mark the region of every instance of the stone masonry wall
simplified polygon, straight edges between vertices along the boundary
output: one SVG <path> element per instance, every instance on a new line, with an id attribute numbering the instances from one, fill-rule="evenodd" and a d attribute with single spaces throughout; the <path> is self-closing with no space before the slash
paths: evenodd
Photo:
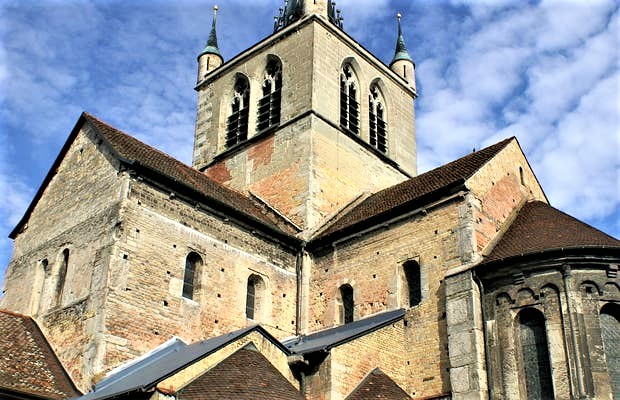
<path id="1" fill-rule="evenodd" d="M 262 237 L 257 233 L 241 229 L 236 225 L 205 210 L 206 206 L 193 205 L 178 197 L 170 198 L 169 193 L 155 189 L 146 182 L 132 179 L 129 197 L 124 205 L 123 220 L 123 233 L 110 265 L 110 290 L 106 306 L 106 370 L 153 348 L 175 335 L 189 343 L 226 333 L 259 322 L 276 337 L 292 336 L 295 331 L 295 297 L 296 289 L 295 268 L 296 262 L 295 253 Z M 198 252 L 204 263 L 198 268 L 199 282 L 193 300 L 182 297 L 182 291 L 186 257 L 191 252 Z M 255 320 L 246 320 L 245 311 L 247 280 L 251 274 L 259 275 L 266 285 Z"/>
<path id="2" fill-rule="evenodd" d="M 371 84 L 377 84 L 385 101 L 385 117 L 387 124 L 388 148 L 387 155 L 412 176 L 417 175 L 417 161 L 413 98 L 411 93 L 403 87 L 403 81 L 381 62 L 348 37 L 341 32 L 328 29 L 321 24 L 315 23 L 313 46 L 313 82 L 312 109 L 338 126 L 340 114 L 340 72 L 344 62 L 351 62 L 358 84 L 358 100 L 360 104 L 360 137 L 369 144 L 369 127 L 368 102 Z"/>
<path id="3" fill-rule="evenodd" d="M 475 245 L 475 251 L 479 256 L 492 247 L 501 232 L 506 229 L 524 202 L 534 200 L 546 201 L 545 196 L 537 180 L 517 142 L 515 140 L 510 143 L 488 163 L 486 164 L 467 181 L 467 185 L 474 197 L 472 212 L 467 218 L 473 219 L 473 226 Z"/>
<path id="4" fill-rule="evenodd" d="M 33 316 L 40 326 L 54 350 L 78 387 L 84 389 L 90 386 L 90 378 L 101 365 L 103 318 L 104 314 L 102 308 L 107 278 L 107 265 L 115 235 L 115 225 L 118 219 L 120 202 L 126 182 L 124 176 L 117 173 L 117 167 L 105 148 L 86 125 L 78 134 L 45 190 L 29 218 L 28 227 L 16 236 L 13 258 L 8 268 L 4 285 L 6 289 L 0 307 Z M 61 265 L 64 261 L 63 252 L 66 248 L 69 254 L 64 285 L 60 276 Z"/>
<path id="5" fill-rule="evenodd" d="M 206 170 L 207 175 L 219 182 L 241 191 L 251 191 L 303 228 L 312 228 L 364 191 L 374 192 L 405 180 L 407 176 L 386 157 L 391 158 L 412 175 L 416 174 L 414 115 L 412 95 L 397 82 L 390 71 L 348 38 L 343 36 L 334 37 L 321 23 L 304 23 L 295 34 L 278 34 L 248 52 L 213 74 L 199 90 L 198 120 L 194 161 L 195 167 L 204 168 L 217 154 L 227 151 L 222 158 Z M 272 132 L 256 132 L 254 118 L 268 56 L 277 56 L 282 62 L 283 74 L 281 127 Z M 235 78 L 240 72 L 249 77 L 251 89 L 249 138 L 253 143 L 225 150 L 226 121 Z M 361 128 L 359 139 L 352 138 L 340 130 L 340 69 L 345 61 L 351 62 L 358 78 Z M 379 86 L 385 99 L 389 143 L 387 157 L 369 145 L 368 98 L 373 82 Z M 252 139 L 257 133 L 264 137 Z M 303 116 L 312 110 L 315 114 Z"/>
<path id="6" fill-rule="evenodd" d="M 331 391 L 329 400 L 341 400 L 346 398 L 374 368 L 379 368 L 412 396 L 416 398 L 416 393 L 410 382 L 411 363 L 416 360 L 407 361 L 407 353 L 403 337 L 405 329 L 403 320 L 393 324 L 335 348 L 331 349 Z"/>
<path id="7" fill-rule="evenodd" d="M 198 89 L 198 110 L 194 149 L 193 166 L 202 170 L 215 156 L 225 150 L 226 120 L 229 114 L 234 91 L 234 86 L 237 75 L 241 74 L 247 77 L 250 83 L 250 113 L 248 139 L 258 134 L 256 117 L 258 102 L 262 95 L 262 87 L 269 56 L 276 56 L 282 63 L 282 81 L 281 122 L 287 122 L 310 108 L 311 102 L 312 51 L 313 31 L 311 25 L 288 35 L 279 34 L 277 40 L 272 40 L 269 45 L 253 51 L 250 57 L 242 55 L 214 71 Z"/>
<path id="8" fill-rule="evenodd" d="M 445 295 L 443 281 L 446 271 L 460 264 L 459 253 L 459 237 L 456 227 L 459 220 L 458 201 L 452 200 L 444 204 L 428 210 L 428 214 L 417 214 L 403 222 L 380 228 L 367 235 L 336 244 L 315 257 L 306 299 L 309 303 L 308 332 L 337 324 L 336 298 L 340 285 L 350 284 L 354 290 L 355 309 L 354 314 L 356 320 L 377 312 L 408 306 L 401 274 L 403 264 L 410 260 L 418 262 L 421 270 L 422 302 L 406 311 L 407 360 L 408 381 L 402 386 L 409 392 L 415 392 L 417 398 L 442 394 L 450 391 L 445 314 Z"/>

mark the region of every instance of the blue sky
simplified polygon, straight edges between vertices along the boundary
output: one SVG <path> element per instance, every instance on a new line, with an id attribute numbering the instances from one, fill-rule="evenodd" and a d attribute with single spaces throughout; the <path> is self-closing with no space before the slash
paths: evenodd
<path id="1" fill-rule="evenodd" d="M 547 1 L 495 0 L 340 0 L 337 5 L 344 13 L 345 31 L 387 64 L 393 55 L 396 32 L 395 14 L 401 11 L 406 42 L 415 61 L 419 98 L 416 103 L 419 170 L 423 172 L 509 136 L 517 136 L 552 205 L 612 235 L 620 237 L 620 60 L 619 56 L 620 18 L 619 3 L 613 0 L 555 0 Z M 18 1 L 0 0 L 0 194 L 0 273 L 2 277 L 12 252 L 12 242 L 7 236 L 22 215 L 83 109 L 185 162 L 190 164 L 195 114 L 196 55 L 203 48 L 208 35 L 214 1 L 188 0 L 179 1 L 61 0 Z M 218 35 L 220 48 L 226 60 L 270 34 L 274 17 L 283 0 L 219 0 Z"/>

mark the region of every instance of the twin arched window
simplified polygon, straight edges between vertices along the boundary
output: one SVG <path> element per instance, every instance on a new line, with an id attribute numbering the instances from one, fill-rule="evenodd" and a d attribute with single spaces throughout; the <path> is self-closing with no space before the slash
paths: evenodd
<path id="1" fill-rule="evenodd" d="M 340 78 L 340 126 L 345 129 L 357 135 L 360 133 L 360 108 L 358 100 L 358 83 L 351 63 L 345 63 L 341 69 Z M 370 145 L 383 153 L 387 153 L 388 147 L 387 129 L 385 103 L 384 99 L 377 83 L 373 83 L 370 87 L 368 108 L 369 122 L 369 141 Z"/>
<path id="2" fill-rule="evenodd" d="M 257 131 L 261 132 L 280 123 L 281 107 L 282 75 L 282 66 L 279 60 L 272 58 L 267 64 L 265 75 L 262 86 L 262 96 L 258 104 L 257 127 Z M 227 119 L 226 134 L 226 147 L 229 148 L 248 139 L 249 118 L 250 104 L 250 82 L 246 76 L 239 74 L 235 82 L 233 97 L 230 108 L 230 113 Z"/>
<path id="3" fill-rule="evenodd" d="M 359 134 L 359 104 L 357 98 L 358 89 L 357 82 L 350 63 L 346 63 L 342 68 L 340 76 L 340 125 L 344 128 L 356 134 Z"/>
<path id="4" fill-rule="evenodd" d="M 182 296 L 188 299 L 193 300 L 198 289 L 199 289 L 200 275 L 200 270 L 203 264 L 202 259 L 197 253 L 191 251 L 186 258 L 185 268 L 184 272 L 183 285 Z"/>

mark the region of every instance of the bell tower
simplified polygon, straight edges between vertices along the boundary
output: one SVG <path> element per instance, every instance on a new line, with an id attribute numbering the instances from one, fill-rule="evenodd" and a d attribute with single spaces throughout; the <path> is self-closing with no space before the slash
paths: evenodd
<path id="1" fill-rule="evenodd" d="M 275 17 L 273 34 L 220 66 L 203 68 L 196 89 L 198 93 L 198 108 L 193 161 L 193 166 L 219 182 L 265 203 L 288 218 L 307 233 L 313 232 L 337 212 L 367 195 L 398 183 L 416 175 L 416 147 L 413 103 L 416 96 L 412 62 L 406 50 L 400 23 L 397 50 L 390 68 L 344 32 L 344 16 L 331 0 L 288 0 Z M 215 14 L 212 34 L 201 57 L 219 55 L 215 39 Z"/>

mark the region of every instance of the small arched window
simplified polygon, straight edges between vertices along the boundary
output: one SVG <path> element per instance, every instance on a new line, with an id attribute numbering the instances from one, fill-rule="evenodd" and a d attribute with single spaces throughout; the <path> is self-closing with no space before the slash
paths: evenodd
<path id="1" fill-rule="evenodd" d="M 282 79 L 281 63 L 277 59 L 272 59 L 268 62 L 262 88 L 262 97 L 259 101 L 258 110 L 258 131 L 260 132 L 271 127 L 276 126 L 280 123 L 281 97 Z"/>
<path id="2" fill-rule="evenodd" d="M 370 89 L 369 100 L 369 112 L 370 144 L 383 153 L 387 153 L 387 125 L 385 115 L 385 107 L 383 98 L 377 84 L 373 84 Z"/>
<path id="3" fill-rule="evenodd" d="M 351 63 L 346 63 L 341 70 L 340 79 L 340 123 L 341 127 L 350 131 L 356 134 L 359 134 L 359 103 L 357 99 L 358 87 Z"/>
<path id="4" fill-rule="evenodd" d="M 263 280 L 259 275 L 252 274 L 248 279 L 247 283 L 246 304 L 246 318 L 251 319 L 258 319 L 262 307 L 264 290 L 265 285 Z"/>
<path id="5" fill-rule="evenodd" d="M 183 285 L 182 296 L 188 299 L 193 300 L 198 289 L 199 289 L 200 275 L 200 269 L 203 263 L 202 258 L 196 253 L 191 251 L 186 258 L 185 268 L 184 272 Z"/>
<path id="6" fill-rule="evenodd" d="M 231 105 L 230 114 L 227 120 L 227 124 L 226 147 L 230 147 L 247 140 L 248 132 L 249 110 L 250 87 L 248 79 L 244 76 L 238 76 L 235 85 L 233 99 Z"/>
<path id="7" fill-rule="evenodd" d="M 69 262 L 70 251 L 66 248 L 62 252 L 56 285 L 55 298 L 55 305 L 60 306 L 62 302 L 62 298 L 64 290 Z"/>
<path id="8" fill-rule="evenodd" d="M 405 296 L 405 303 L 409 308 L 418 305 L 422 301 L 421 283 L 421 273 L 419 264 L 415 261 L 408 261 L 403 264 L 402 269 L 403 284 L 402 291 Z"/>
<path id="9" fill-rule="evenodd" d="M 532 308 L 526 308 L 519 313 L 518 317 L 521 346 L 522 363 L 525 374 L 524 379 L 526 390 L 526 399 L 554 399 L 550 363 L 544 316 L 540 311 Z"/>
<path id="10" fill-rule="evenodd" d="M 600 323 L 607 368 L 609 374 L 612 394 L 614 399 L 620 399 L 620 306 L 610 303 L 604 306 L 601 310 L 600 317 Z"/>
<path id="11" fill-rule="evenodd" d="M 346 284 L 339 287 L 339 294 L 338 305 L 337 303 L 339 314 L 340 324 L 346 324 L 354 321 L 354 291 L 351 285 Z"/>

